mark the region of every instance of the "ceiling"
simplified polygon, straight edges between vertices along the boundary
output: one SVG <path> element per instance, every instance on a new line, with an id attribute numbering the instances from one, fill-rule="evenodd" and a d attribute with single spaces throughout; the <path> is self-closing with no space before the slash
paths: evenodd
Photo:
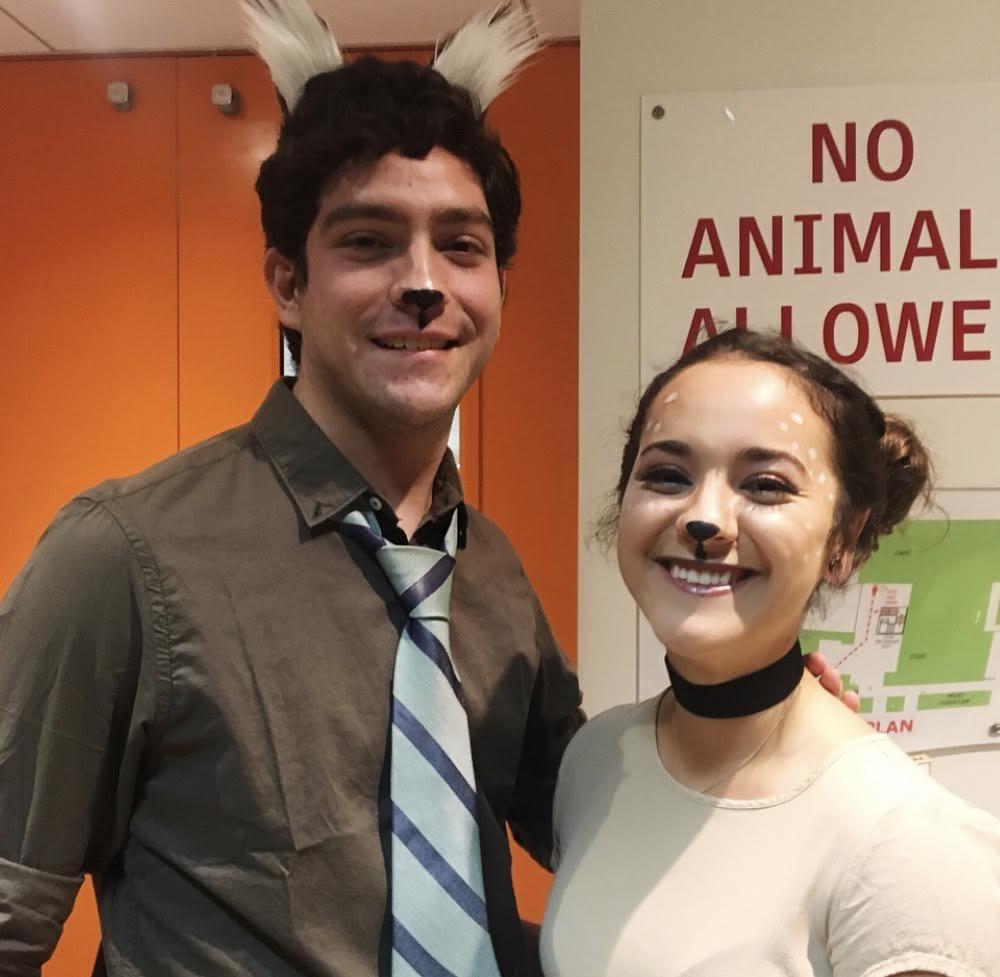
<path id="1" fill-rule="evenodd" d="M 237 0 L 0 0 L 0 56 L 245 48 L 247 44 Z M 345 47 L 426 44 L 451 31 L 472 13 L 489 5 L 488 0 L 312 0 L 314 7 L 333 28 L 340 43 Z M 551 38 L 578 37 L 581 0 L 531 0 L 541 30 Z"/>

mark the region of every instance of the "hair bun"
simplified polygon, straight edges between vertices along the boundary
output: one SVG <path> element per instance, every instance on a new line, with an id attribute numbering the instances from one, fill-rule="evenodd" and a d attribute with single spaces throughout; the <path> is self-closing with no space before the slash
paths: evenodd
<path id="1" fill-rule="evenodd" d="M 877 521 L 877 530 L 880 535 L 891 532 L 908 514 L 916 501 L 921 497 L 928 501 L 931 479 L 931 464 L 928 452 L 909 423 L 897 415 L 887 414 L 885 418 L 885 430 L 880 442 L 886 473 L 885 506 Z"/>

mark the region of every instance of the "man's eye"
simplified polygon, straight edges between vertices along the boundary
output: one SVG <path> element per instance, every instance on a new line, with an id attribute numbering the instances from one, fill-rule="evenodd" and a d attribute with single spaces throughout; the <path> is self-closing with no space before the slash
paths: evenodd
<path id="1" fill-rule="evenodd" d="M 671 466 L 658 465 L 641 471 L 638 475 L 638 480 L 648 486 L 662 491 L 677 492 L 691 485 L 691 481 L 685 473 Z"/>
<path id="2" fill-rule="evenodd" d="M 353 234 L 344 239 L 341 243 L 342 247 L 359 251 L 377 251 L 389 247 L 389 243 L 382 237 L 372 234 Z"/>
<path id="3" fill-rule="evenodd" d="M 487 248 L 483 243 L 473 238 L 463 237 L 452 240 L 447 244 L 446 249 L 450 252 L 465 255 L 474 255 L 479 256 L 487 254 Z"/>

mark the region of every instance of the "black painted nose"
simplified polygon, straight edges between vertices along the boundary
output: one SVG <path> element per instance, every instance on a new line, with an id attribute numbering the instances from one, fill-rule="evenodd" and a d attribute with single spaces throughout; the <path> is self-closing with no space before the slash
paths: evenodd
<path id="1" fill-rule="evenodd" d="M 686 529 L 690 536 L 699 543 L 701 543 L 719 534 L 720 529 L 717 525 L 703 521 L 694 520 L 686 523 Z"/>
<path id="2" fill-rule="evenodd" d="M 442 303 L 444 297 L 441 291 L 430 289 L 414 289 L 402 292 L 402 300 L 404 304 L 416 307 L 421 314 Z"/>

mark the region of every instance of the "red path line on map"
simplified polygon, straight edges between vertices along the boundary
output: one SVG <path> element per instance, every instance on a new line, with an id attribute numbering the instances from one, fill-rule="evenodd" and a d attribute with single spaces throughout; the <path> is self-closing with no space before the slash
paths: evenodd
<path id="1" fill-rule="evenodd" d="M 870 600 L 868 618 L 864 638 L 852 648 L 850 652 L 837 662 L 834 667 L 839 669 L 842 664 L 846 661 L 867 642 L 870 633 L 875 602 L 875 598 L 878 591 L 878 585 L 874 584 L 870 593 Z"/>

